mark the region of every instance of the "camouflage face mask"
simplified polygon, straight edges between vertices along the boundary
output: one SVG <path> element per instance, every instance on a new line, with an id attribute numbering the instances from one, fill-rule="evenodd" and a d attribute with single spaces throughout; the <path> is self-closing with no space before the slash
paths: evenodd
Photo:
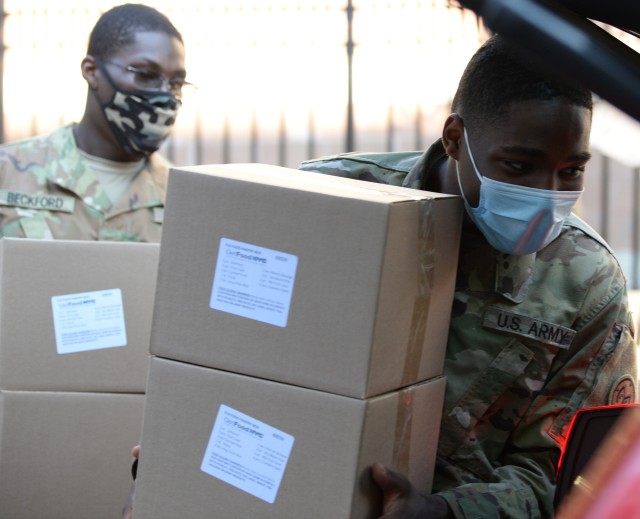
<path id="1" fill-rule="evenodd" d="M 105 102 L 97 98 L 101 106 L 110 128 L 117 141 L 127 151 L 139 152 L 148 155 L 158 150 L 162 143 L 167 138 L 174 123 L 181 104 L 180 99 L 167 92 L 124 89 L 116 85 L 104 67 L 100 67 L 114 89 L 114 93 L 111 99 Z"/>

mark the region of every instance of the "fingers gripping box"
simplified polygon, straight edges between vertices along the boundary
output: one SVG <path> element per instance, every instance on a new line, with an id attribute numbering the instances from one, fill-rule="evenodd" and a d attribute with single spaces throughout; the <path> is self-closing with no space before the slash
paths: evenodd
<path id="1" fill-rule="evenodd" d="M 173 169 L 170 175 L 152 328 L 151 353 L 158 356 L 363 399 L 441 375 L 454 287 L 462 213 L 460 197 L 438 194 L 258 164 L 233 164 Z"/>

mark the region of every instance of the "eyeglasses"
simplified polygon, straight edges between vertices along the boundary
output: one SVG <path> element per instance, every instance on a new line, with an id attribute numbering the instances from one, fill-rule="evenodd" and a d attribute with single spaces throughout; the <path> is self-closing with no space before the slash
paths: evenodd
<path id="1" fill-rule="evenodd" d="M 149 90 L 160 90 L 166 84 L 170 92 L 178 97 L 193 92 L 198 89 L 194 84 L 187 82 L 184 78 L 178 77 L 168 78 L 162 74 L 156 71 L 148 69 L 144 69 L 129 65 L 123 65 L 115 62 L 105 61 L 102 63 L 113 65 L 133 74 L 134 83 L 142 89 Z"/>

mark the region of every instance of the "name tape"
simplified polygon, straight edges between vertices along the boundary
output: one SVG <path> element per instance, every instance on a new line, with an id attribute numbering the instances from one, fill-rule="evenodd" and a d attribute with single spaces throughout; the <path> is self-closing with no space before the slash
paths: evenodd
<path id="1" fill-rule="evenodd" d="M 485 314 L 483 322 L 483 326 L 489 328 L 525 337 L 529 338 L 564 349 L 569 348 L 575 336 L 576 332 L 569 328 L 549 322 L 518 314 L 494 307 L 490 307 Z"/>
<path id="2" fill-rule="evenodd" d="M 33 194 L 3 189 L 0 192 L 0 205 L 19 207 L 39 210 L 60 211 L 62 212 L 73 213 L 75 206 L 75 199 L 69 196 L 38 194 Z"/>

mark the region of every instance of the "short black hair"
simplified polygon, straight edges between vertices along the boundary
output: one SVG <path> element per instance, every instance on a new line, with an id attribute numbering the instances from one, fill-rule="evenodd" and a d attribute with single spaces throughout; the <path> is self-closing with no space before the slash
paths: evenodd
<path id="1" fill-rule="evenodd" d="M 475 127 L 494 122 L 504 115 L 512 102 L 534 100 L 546 101 L 561 97 L 571 104 L 593 110 L 592 92 L 588 88 L 559 77 L 546 69 L 538 59 L 522 50 L 501 35 L 495 34 L 488 39 L 471 58 L 463 73 L 452 103 L 452 111 L 459 114 L 464 121 Z"/>
<path id="2" fill-rule="evenodd" d="M 106 59 L 112 56 L 125 46 L 133 43 L 136 34 L 140 32 L 160 32 L 176 38 L 183 43 L 181 34 L 166 16 L 154 8 L 140 4 L 124 4 L 112 8 L 101 15 L 93 29 L 90 35 L 87 53 L 95 58 Z"/>

